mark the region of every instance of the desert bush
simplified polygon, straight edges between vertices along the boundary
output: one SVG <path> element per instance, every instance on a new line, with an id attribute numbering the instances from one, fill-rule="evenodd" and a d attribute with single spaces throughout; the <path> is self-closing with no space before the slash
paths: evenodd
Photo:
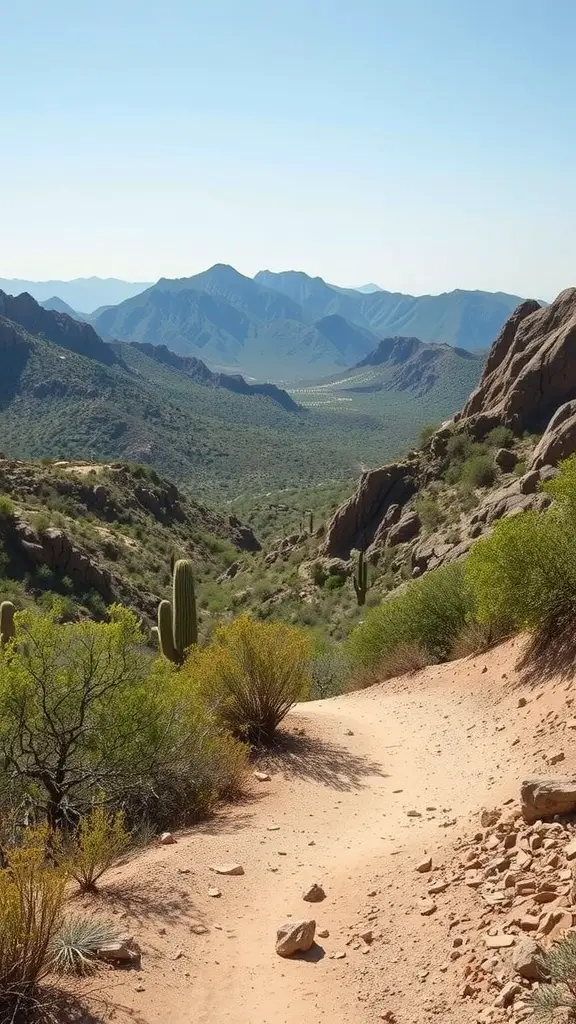
<path id="1" fill-rule="evenodd" d="M 417 647 L 425 652 L 429 661 L 443 660 L 448 657 L 455 638 L 473 613 L 473 602 L 464 578 L 463 565 L 457 562 L 432 571 L 419 579 L 408 583 L 400 590 L 384 600 L 378 607 L 369 611 L 364 621 L 351 634 L 347 648 L 354 663 L 374 668 L 393 652 L 405 645 Z"/>
<path id="2" fill-rule="evenodd" d="M 125 815 L 123 811 L 111 812 L 101 806 L 96 806 L 82 818 L 76 831 L 66 836 L 61 842 L 61 855 L 58 859 L 65 869 L 78 883 L 81 892 L 92 892 L 96 891 L 98 881 L 102 876 L 129 847 L 132 837 L 125 825 Z"/>
<path id="3" fill-rule="evenodd" d="M 5 494 L 0 494 L 0 520 L 8 520 L 14 518 L 15 512 L 15 505 L 9 495 Z"/>
<path id="4" fill-rule="evenodd" d="M 380 681 L 413 673 L 425 667 L 432 662 L 431 656 L 422 648 L 414 643 L 404 643 L 391 650 L 377 665 L 377 676 Z"/>
<path id="5" fill-rule="evenodd" d="M 421 447 L 425 447 L 430 440 L 434 433 L 439 429 L 437 425 L 432 424 L 428 424 L 423 427 L 420 431 L 418 437 L 418 442 Z"/>
<path id="6" fill-rule="evenodd" d="M 35 1003 L 37 986 L 51 969 L 51 946 L 61 924 L 64 899 L 65 874 L 49 865 L 46 856 L 46 831 L 30 831 L 25 836 L 22 845 L 9 849 L 7 866 L 0 870 L 0 1021 L 29 1020 Z"/>
<path id="7" fill-rule="evenodd" d="M 489 446 L 495 448 L 499 448 L 506 447 L 514 442 L 515 436 L 511 429 L 503 425 L 499 425 L 491 429 L 486 436 L 486 441 Z"/>
<path id="8" fill-rule="evenodd" d="M 560 509 L 552 509 L 543 513 L 529 512 L 499 521 L 489 538 L 478 541 L 470 551 L 466 565 L 466 576 L 474 595 L 479 620 L 486 623 L 508 620 L 517 628 L 533 627 L 562 613 L 576 599 L 576 540 L 574 526 L 570 527 Z"/>
<path id="9" fill-rule="evenodd" d="M 311 700 L 322 699 L 338 695 L 347 690 L 351 669 L 350 660 L 340 646 L 325 640 L 316 643 L 310 663 L 310 681 L 309 696 Z"/>
<path id="10" fill-rule="evenodd" d="M 295 702 L 305 696 L 309 679 L 310 648 L 308 639 L 302 630 L 276 622 L 261 622 L 243 616 L 216 629 L 212 643 L 208 647 L 192 650 L 184 666 L 184 676 L 188 677 L 201 698 L 233 734 L 254 744 L 271 742 L 276 729 Z"/>
<path id="11" fill-rule="evenodd" d="M 164 825 L 168 813 L 178 820 L 190 820 L 211 807 L 220 795 L 239 785 L 244 753 L 199 704 L 192 705 L 177 682 L 177 674 L 165 659 L 152 660 L 134 614 L 115 606 L 107 624 L 88 621 L 60 624 L 56 611 L 42 615 L 22 611 L 15 616 L 16 634 L 13 641 L 0 649 L 0 750 L 6 784 L 23 786 L 27 799 L 51 826 L 73 831 L 81 817 L 105 794 L 108 808 L 125 808 L 130 826 L 142 818 Z"/>
<path id="12" fill-rule="evenodd" d="M 49 953 L 52 967 L 58 973 L 73 973 L 81 975 L 92 973 L 96 967 L 96 952 L 106 944 L 118 941 L 118 931 L 112 924 L 90 917 L 69 917 L 64 920 L 50 944 Z"/>
<path id="13" fill-rule="evenodd" d="M 464 485 L 468 485 L 472 487 L 488 487 L 493 483 L 497 475 L 497 470 L 491 457 L 487 455 L 479 454 L 468 458 L 462 465 L 459 478 Z"/>
<path id="14" fill-rule="evenodd" d="M 450 661 L 478 654 L 484 652 L 495 643 L 509 635 L 512 630 L 512 624 L 503 620 L 495 624 L 471 621 L 466 624 L 455 638 L 450 654 Z"/>
<path id="15" fill-rule="evenodd" d="M 576 1021 L 576 935 L 567 933 L 561 941 L 551 947 L 543 956 L 540 963 L 542 977 L 550 979 L 550 983 L 542 983 L 527 997 L 533 1011 L 534 1019 L 542 1021 Z"/>
<path id="16" fill-rule="evenodd" d="M 344 585 L 346 579 L 342 576 L 336 575 L 331 575 L 324 581 L 324 589 L 328 591 L 341 589 Z"/>
<path id="17" fill-rule="evenodd" d="M 442 509 L 436 499 L 431 494 L 423 494 L 415 501 L 415 508 L 420 518 L 422 525 L 426 530 L 433 531 L 446 520 L 446 514 Z"/>

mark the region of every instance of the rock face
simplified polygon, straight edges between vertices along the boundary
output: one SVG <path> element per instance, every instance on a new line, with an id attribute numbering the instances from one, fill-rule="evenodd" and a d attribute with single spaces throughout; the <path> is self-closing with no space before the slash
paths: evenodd
<path id="1" fill-rule="evenodd" d="M 532 300 L 521 304 L 504 326 L 493 346 L 478 388 L 471 396 L 456 420 L 474 419 L 484 428 L 501 423 L 511 427 L 516 433 L 540 427 L 548 421 L 558 407 L 573 397 L 576 392 L 576 361 L 572 358 L 576 339 L 576 288 L 571 288 L 562 292 L 550 306 L 542 308 Z"/>
<path id="2" fill-rule="evenodd" d="M 360 479 L 357 489 L 350 499 L 337 510 L 327 526 L 323 555 L 348 558 L 352 548 L 366 549 L 374 542 L 383 546 L 383 530 L 387 530 L 386 514 L 394 506 L 402 506 L 416 492 L 418 467 L 417 460 L 410 459 L 364 473 Z"/>
<path id="3" fill-rule="evenodd" d="M 316 924 L 315 920 L 302 920 L 300 921 L 288 922 L 282 925 L 277 931 L 276 951 L 280 956 L 287 957 L 291 956 L 298 952 L 305 952 L 309 950 L 313 944 L 314 940 Z"/>
<path id="4" fill-rule="evenodd" d="M 576 450 L 576 401 L 570 401 L 562 405 L 554 414 L 534 452 L 531 463 L 531 468 L 537 470 L 544 466 L 555 466 L 560 461 L 566 458 Z"/>
<path id="5" fill-rule="evenodd" d="M 421 524 L 419 514 L 414 511 L 410 511 L 401 517 L 398 523 L 389 530 L 387 540 L 390 545 L 395 545 L 407 542 L 413 539 L 419 532 Z"/>
<path id="6" fill-rule="evenodd" d="M 576 779 L 565 777 L 527 779 L 521 785 L 522 814 L 527 823 L 532 823 L 540 819 L 552 817 L 557 814 L 566 814 L 576 811 Z"/>
<path id="7" fill-rule="evenodd" d="M 508 473 L 512 471 L 518 462 L 518 458 L 514 451 L 500 447 L 496 453 L 495 458 L 495 463 L 504 473 Z"/>

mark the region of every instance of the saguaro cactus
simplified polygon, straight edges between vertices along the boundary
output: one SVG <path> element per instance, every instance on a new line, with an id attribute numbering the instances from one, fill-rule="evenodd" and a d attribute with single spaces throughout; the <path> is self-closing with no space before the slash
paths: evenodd
<path id="1" fill-rule="evenodd" d="M 313 535 L 314 525 L 314 513 L 312 509 L 310 509 L 309 511 L 308 509 L 309 525 L 309 533 L 311 537 Z"/>
<path id="2" fill-rule="evenodd" d="M 0 645 L 4 646 L 9 641 L 14 637 L 14 621 L 15 605 L 10 601 L 3 601 L 0 605 Z"/>
<path id="3" fill-rule="evenodd" d="M 358 551 L 357 570 L 354 576 L 353 581 L 358 605 L 362 607 L 365 603 L 366 595 L 368 588 L 368 569 L 363 550 Z"/>
<path id="4" fill-rule="evenodd" d="M 179 559 L 173 565 L 173 593 L 172 602 L 165 600 L 160 602 L 158 609 L 158 632 L 161 652 L 178 666 L 183 663 L 187 649 L 197 643 L 197 621 L 192 562 L 185 559 Z"/>

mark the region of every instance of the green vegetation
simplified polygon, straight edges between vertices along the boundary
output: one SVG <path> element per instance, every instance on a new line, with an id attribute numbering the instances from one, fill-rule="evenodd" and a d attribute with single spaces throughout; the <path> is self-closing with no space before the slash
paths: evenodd
<path id="1" fill-rule="evenodd" d="M 369 612 L 364 621 L 352 632 L 347 648 L 354 663 L 366 668 L 376 667 L 381 661 L 402 645 L 415 646 L 424 651 L 431 661 L 443 660 L 448 657 L 455 640 L 465 625 L 473 609 L 471 596 L 465 583 L 463 567 L 459 562 L 437 569 L 421 578 L 411 582 Z"/>
<path id="2" fill-rule="evenodd" d="M 231 732 L 252 744 L 271 743 L 278 726 L 295 702 L 305 696 L 309 679 L 310 646 L 307 638 L 299 629 L 279 623 L 261 623 L 242 615 L 232 622 L 217 629 L 209 647 L 192 649 L 183 670 L 184 676 L 206 705 L 214 710 L 220 720 Z"/>
<path id="3" fill-rule="evenodd" d="M 544 487 L 556 499 L 553 507 L 541 513 L 531 512 L 503 520 L 497 524 L 491 537 L 480 541 L 472 548 L 467 563 L 467 576 L 475 594 L 478 618 L 484 622 L 491 623 L 507 617 L 516 628 L 532 627 L 553 619 L 569 609 L 576 599 L 576 456 L 563 463 L 559 476 Z"/>
<path id="4" fill-rule="evenodd" d="M 576 1017 L 576 936 L 572 933 L 568 933 L 543 954 L 539 967 L 542 978 L 549 980 L 539 985 L 529 995 L 529 1004 L 532 1008 L 535 1019 L 541 1021 L 573 1021 Z"/>
<path id="5" fill-rule="evenodd" d="M 96 892 L 98 881 L 130 846 L 132 842 L 132 833 L 125 828 L 125 816 L 123 811 L 111 812 L 101 805 L 97 805 L 81 819 L 75 831 L 63 833 L 61 849 L 57 849 L 57 859 L 71 877 L 77 881 L 81 892 Z"/>

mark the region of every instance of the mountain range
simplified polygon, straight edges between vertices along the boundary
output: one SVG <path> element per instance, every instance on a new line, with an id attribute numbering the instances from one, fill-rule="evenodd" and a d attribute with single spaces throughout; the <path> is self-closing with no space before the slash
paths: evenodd
<path id="1" fill-rule="evenodd" d="M 382 291 L 366 293 L 334 286 L 300 272 L 274 273 L 262 270 L 254 279 L 242 275 L 230 266 L 219 264 L 191 278 L 160 279 L 155 285 L 115 306 L 98 311 L 89 318 L 104 339 L 163 344 L 180 355 L 200 357 L 214 369 L 244 373 L 259 380 L 270 379 L 280 381 L 320 378 L 355 364 L 368 355 L 385 335 L 413 335 L 425 342 L 443 342 L 471 350 L 484 350 L 521 299 L 502 293 L 457 291 L 437 296 L 416 297 Z"/>
<path id="2" fill-rule="evenodd" d="M 402 390 L 392 385 L 373 407 L 318 409 L 303 406 L 298 397 L 272 384 L 250 384 L 241 375 L 216 373 L 196 356 L 181 356 L 164 346 L 144 342 L 104 341 L 89 323 L 81 322 L 60 311 L 45 309 L 27 293 L 14 297 L 0 291 L 0 355 L 3 371 L 0 381 L 0 427 L 4 452 L 20 458 L 55 457 L 73 459 L 127 460 L 146 463 L 176 479 L 196 495 L 217 500 L 292 486 L 350 479 L 364 463 L 373 464 L 394 455 L 413 442 L 424 423 L 437 421 L 452 413 L 462 400 L 456 373 L 446 372 L 439 383 L 423 390 L 414 380 Z M 292 300 L 253 283 L 252 301 L 261 313 L 272 307 L 290 312 Z M 480 374 L 480 361 L 468 356 L 476 374 L 475 384 Z M 447 346 L 443 346 L 460 365 L 465 360 Z"/>
<path id="3" fill-rule="evenodd" d="M 0 279 L 0 290 L 13 295 L 26 292 L 40 302 L 48 301 L 53 303 L 59 300 L 66 304 L 69 309 L 84 314 L 88 314 L 103 306 L 117 304 L 149 287 L 150 283 L 127 282 L 116 278 L 107 278 L 92 277 L 69 280 L 32 281 L 20 279 Z"/>

